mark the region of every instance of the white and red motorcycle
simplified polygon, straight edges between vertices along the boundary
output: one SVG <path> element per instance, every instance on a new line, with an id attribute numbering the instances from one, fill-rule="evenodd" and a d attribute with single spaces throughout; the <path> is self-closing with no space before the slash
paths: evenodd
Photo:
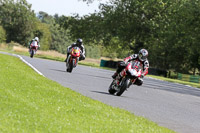
<path id="1" fill-rule="evenodd" d="M 136 63 L 129 62 L 127 66 L 117 75 L 116 79 L 114 79 L 109 87 L 108 91 L 110 94 L 114 94 L 118 96 L 121 96 L 123 92 L 128 88 L 131 86 L 129 85 L 135 84 L 137 80 L 143 76 L 142 74 L 142 70 L 136 66 L 135 65 Z M 141 80 L 143 81 L 142 78 Z"/>
<path id="2" fill-rule="evenodd" d="M 29 54 L 30 52 L 30 56 L 32 59 L 34 55 L 35 55 L 38 48 L 38 46 L 39 46 L 37 41 L 33 41 L 30 45 Z"/>

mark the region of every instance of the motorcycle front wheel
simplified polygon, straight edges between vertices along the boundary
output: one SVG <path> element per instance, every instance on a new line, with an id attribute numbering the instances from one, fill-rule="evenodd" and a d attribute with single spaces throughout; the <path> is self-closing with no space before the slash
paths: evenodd
<path id="1" fill-rule="evenodd" d="M 70 72 L 71 73 L 73 69 L 73 61 L 70 61 L 68 65 L 67 72 Z"/>
<path id="2" fill-rule="evenodd" d="M 124 80 L 123 78 L 121 82 L 121 86 L 119 90 L 120 91 L 117 91 L 116 95 L 119 96 L 121 96 L 124 91 L 128 88 L 130 80 L 128 78 L 124 78 Z"/>
<path id="3" fill-rule="evenodd" d="M 32 48 L 31 51 L 30 57 L 33 58 L 34 52 L 34 50 Z"/>
<path id="4" fill-rule="evenodd" d="M 113 87 L 115 80 L 113 80 L 109 87 L 108 91 L 110 94 L 114 94 L 116 91 Z"/>

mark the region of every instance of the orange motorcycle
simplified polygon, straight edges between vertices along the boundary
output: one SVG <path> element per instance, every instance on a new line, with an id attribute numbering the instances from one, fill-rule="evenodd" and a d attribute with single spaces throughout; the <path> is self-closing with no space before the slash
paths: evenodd
<path id="1" fill-rule="evenodd" d="M 81 51 L 79 47 L 73 47 L 71 50 L 71 51 L 67 59 L 66 63 L 66 67 L 67 67 L 66 71 L 71 73 L 74 67 L 75 68 L 77 65 L 79 60 L 80 54 L 81 56 Z"/>

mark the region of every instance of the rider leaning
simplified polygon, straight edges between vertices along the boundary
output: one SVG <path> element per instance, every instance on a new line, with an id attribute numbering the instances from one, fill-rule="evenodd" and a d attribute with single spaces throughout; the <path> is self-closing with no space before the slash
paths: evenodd
<path id="1" fill-rule="evenodd" d="M 147 59 L 148 53 L 149 52 L 145 49 L 141 49 L 138 54 L 134 54 L 130 56 L 125 58 L 123 62 L 119 63 L 118 66 L 117 70 L 112 77 L 114 79 L 116 78 L 118 74 L 121 75 L 119 73 L 128 65 L 128 62 L 133 61 L 132 63 L 136 63 L 133 65 L 139 67 L 137 68 L 142 68 L 143 70 L 141 77 L 141 78 L 138 78 L 135 83 L 137 85 L 142 85 L 143 83 L 143 79 L 142 79 L 144 76 L 148 74 L 149 63 Z M 137 77 L 136 74 L 135 77 Z"/>
<path id="2" fill-rule="evenodd" d="M 75 47 L 79 47 L 81 51 L 81 56 L 80 54 L 79 62 L 81 60 L 85 60 L 85 50 L 82 39 L 78 38 L 80 39 L 77 39 L 76 43 L 74 43 L 69 46 L 68 45 L 67 52 L 67 57 L 65 61 L 66 61 L 69 55 L 72 48 Z"/>
<path id="3" fill-rule="evenodd" d="M 39 40 L 39 39 L 40 38 L 36 37 L 30 41 L 29 44 L 29 49 L 30 51 L 30 47 L 33 41 L 36 41 L 38 45 L 38 47 L 40 47 Z"/>

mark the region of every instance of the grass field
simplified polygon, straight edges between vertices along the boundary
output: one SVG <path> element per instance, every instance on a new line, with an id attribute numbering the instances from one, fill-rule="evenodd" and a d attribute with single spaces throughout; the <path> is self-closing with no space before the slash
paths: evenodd
<path id="1" fill-rule="evenodd" d="M 54 133 L 61 132 L 61 133 L 65 132 L 92 133 L 96 132 L 103 133 L 132 133 L 130 132 L 139 133 L 163 133 L 174 132 L 166 128 L 161 127 L 154 123 L 142 117 L 135 116 L 135 115 L 127 111 L 109 106 L 97 101 L 91 99 L 62 86 L 57 83 L 50 80 L 44 77 L 39 75 L 17 58 L 11 56 L 0 54 L 0 133 L 19 133 L 26 132 L 24 133 L 38 132 L 42 133 L 47 132 Z"/>

